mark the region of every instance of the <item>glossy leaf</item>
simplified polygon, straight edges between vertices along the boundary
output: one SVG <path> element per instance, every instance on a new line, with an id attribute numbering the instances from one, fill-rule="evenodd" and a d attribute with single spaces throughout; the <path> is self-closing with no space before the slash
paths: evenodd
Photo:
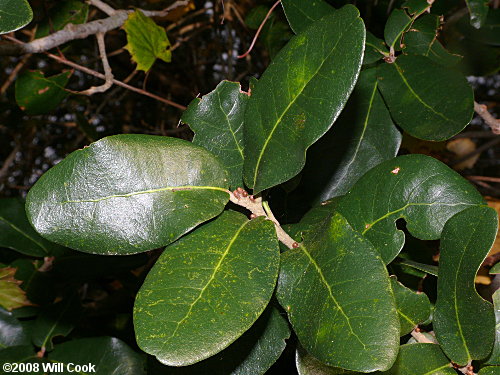
<path id="1" fill-rule="evenodd" d="M 252 92 L 245 115 L 244 139 L 245 143 L 244 179 L 247 185 L 256 193 L 286 181 L 294 176 L 304 167 L 306 149 L 324 134 L 336 119 L 347 100 L 353 88 L 359 72 L 364 45 L 364 26 L 355 7 L 348 5 L 315 23 L 303 33 L 292 38 L 267 69 Z"/>
<path id="2" fill-rule="evenodd" d="M 344 110 L 330 131 L 311 148 L 308 154 L 308 161 L 304 170 L 303 179 L 305 184 L 313 194 L 317 196 L 316 201 L 322 201 L 345 194 L 363 174 L 376 165 L 395 156 L 401 143 L 401 135 L 392 122 L 390 115 L 377 89 L 378 83 L 376 75 L 376 69 L 369 69 L 363 71 L 360 75 L 355 88 Z"/>
<path id="3" fill-rule="evenodd" d="M 61 30 L 68 24 L 80 24 L 86 22 L 88 15 L 89 7 L 88 3 L 77 0 L 64 0 L 62 1 L 58 1 L 56 5 L 48 11 L 48 18 L 38 24 L 36 31 L 35 38 L 39 38 L 44 37 L 55 31 Z"/>
<path id="4" fill-rule="evenodd" d="M 471 25 L 478 29 L 482 27 L 482 26 L 486 20 L 488 14 L 489 6 L 488 8 L 489 0 L 465 0 L 470 14 L 470 21 Z"/>
<path id="5" fill-rule="evenodd" d="M 171 62 L 171 55 L 170 44 L 165 29 L 159 26 L 150 18 L 144 15 L 141 10 L 137 10 L 130 14 L 123 27 L 127 35 L 127 44 L 124 48 L 128 50 L 132 57 L 132 59 L 137 65 L 136 69 L 147 72 L 152 66 L 157 58 L 167 62 Z"/>
<path id="6" fill-rule="evenodd" d="M 227 210 L 223 215 L 167 248 L 149 273 L 137 296 L 134 309 L 134 322 L 138 345 L 146 352 L 157 357 L 160 362 L 173 366 L 184 366 L 198 362 L 223 350 L 249 329 L 266 307 L 274 290 L 279 266 L 279 250 L 273 224 L 262 217 L 250 221 L 242 214 Z"/>
<path id="7" fill-rule="evenodd" d="M 438 276 L 438 268 L 437 266 L 425 264 L 413 261 L 409 259 L 402 259 L 397 262 L 397 264 L 398 264 L 411 267 L 418 270 L 423 271 L 423 272 L 434 276 Z"/>
<path id="8" fill-rule="evenodd" d="M 360 373 L 342 369 L 325 365 L 315 358 L 306 352 L 303 348 L 299 347 L 296 351 L 296 355 L 295 359 L 298 375 L 325 375 L 358 374 L 362 374 Z"/>
<path id="9" fill-rule="evenodd" d="M 414 292 L 399 282 L 395 276 L 391 276 L 391 283 L 394 293 L 396 301 L 397 310 L 400 322 L 401 332 L 401 336 L 408 334 L 419 324 L 425 321 L 429 318 L 431 311 L 431 307 L 429 299 L 426 294 Z"/>
<path id="10" fill-rule="evenodd" d="M 488 12 L 486 19 L 480 29 L 477 29 L 468 25 L 466 22 L 459 22 L 459 26 L 463 28 L 462 32 L 469 38 L 476 42 L 487 44 L 495 46 L 500 46 L 500 33 L 498 32 L 500 25 L 500 9 L 491 8 Z"/>
<path id="11" fill-rule="evenodd" d="M 403 231 L 396 229 L 395 221 L 404 217 L 409 232 L 415 237 L 426 240 L 439 239 L 444 225 L 454 214 L 471 206 L 484 204 L 484 200 L 474 187 L 456 172 L 437 160 L 424 155 L 413 154 L 397 157 L 381 164 L 367 172 L 338 203 L 338 209 L 346 218 L 354 229 L 368 239 L 380 253 L 385 263 L 390 263 L 402 249 L 405 239 Z"/>
<path id="12" fill-rule="evenodd" d="M 32 363 L 44 361 L 40 358 L 38 358 L 36 354 L 32 345 L 19 345 L 5 348 L 0 351 L 0 363 L 4 364 L 7 363 Z M 9 372 L 0 370 L 0 375 L 7 375 L 13 372 Z"/>
<path id="13" fill-rule="evenodd" d="M 421 14 L 426 11 L 430 11 L 431 5 L 432 7 L 432 2 L 425 0 L 407 0 L 403 3 L 402 7 L 406 9 L 407 9 L 408 13 L 413 16 L 413 18 L 420 15 Z"/>
<path id="14" fill-rule="evenodd" d="M 145 375 L 145 356 L 134 351 L 126 344 L 122 341 L 113 337 L 93 337 L 73 340 L 57 345 L 53 352 L 49 353 L 48 358 L 52 363 L 64 363 L 63 368 L 67 368 L 70 363 L 82 365 L 89 363 L 95 365 L 95 371 L 89 371 L 88 374 L 105 375 Z M 63 373 L 70 375 L 71 371 Z"/>
<path id="15" fill-rule="evenodd" d="M 53 349 L 53 338 L 57 336 L 67 336 L 73 329 L 76 323 L 80 319 L 81 309 L 77 296 L 65 299 L 60 302 L 44 307 L 35 321 L 32 332 L 32 342 L 38 347 L 43 348 L 49 351 Z"/>
<path id="16" fill-rule="evenodd" d="M 205 360 L 191 366 L 175 368 L 170 368 L 168 375 L 263 375 L 277 360 L 285 348 L 286 344 L 284 340 L 289 338 L 290 332 L 286 319 L 282 317 L 277 309 L 268 307 L 251 328 L 232 344 L 221 352 Z"/>
<path id="17" fill-rule="evenodd" d="M 479 371 L 478 375 L 500 375 L 500 366 L 488 366 L 483 368 Z"/>
<path id="18" fill-rule="evenodd" d="M 222 81 L 215 90 L 199 99 L 195 99 L 189 106 L 182 116 L 181 121 L 189 125 L 195 133 L 193 143 L 204 147 L 219 157 L 228 172 L 230 186 L 232 190 L 244 186 L 242 181 L 243 167 L 243 129 L 244 113 L 249 96 L 241 90 L 239 83 L 226 81 Z"/>
<path id="19" fill-rule="evenodd" d="M 363 65 L 370 64 L 374 63 L 381 59 L 385 56 L 389 55 L 389 52 L 384 41 L 374 36 L 371 32 L 367 31 L 366 33 L 365 50 L 363 60 Z"/>
<path id="20" fill-rule="evenodd" d="M 472 207 L 458 213 L 448 220 L 444 227 L 441 241 L 440 262 L 437 297 L 434 314 L 433 325 L 436 336 L 443 350 L 452 361 L 461 365 L 466 365 L 469 361 L 483 359 L 492 351 L 495 333 L 495 319 L 493 306 L 478 295 L 474 284 L 476 273 L 487 255 L 495 239 L 498 226 L 498 220 L 496 211 L 487 207 Z"/>
<path id="21" fill-rule="evenodd" d="M 500 289 L 497 289 L 493 294 L 492 298 L 494 306 L 494 310 L 496 323 L 495 330 L 495 338 L 494 345 L 493 349 L 486 362 L 487 364 L 500 366 Z"/>
<path id="22" fill-rule="evenodd" d="M 324 17 L 334 12 L 336 9 L 323 0 L 310 0 L 306 3 L 302 0 L 282 0 L 282 4 L 285 14 L 290 26 L 295 34 L 302 32 L 307 29 L 310 25 Z"/>
<path id="23" fill-rule="evenodd" d="M 37 233 L 30 224 L 26 216 L 24 204 L 21 200 L 13 198 L 0 199 L 0 247 L 4 247 L 12 249 L 24 254 L 37 257 L 42 257 L 54 254 L 61 250 L 59 246 L 46 240 Z"/>
<path id="24" fill-rule="evenodd" d="M 3 34 L 15 31 L 25 26 L 31 21 L 33 17 L 33 13 L 31 8 L 27 0 L 2 0 L 0 4 L 0 34 Z"/>
<path id="25" fill-rule="evenodd" d="M 16 269 L 11 267 L 0 268 L 0 306 L 10 311 L 11 310 L 32 304 L 26 299 L 26 294 L 20 287 L 21 282 L 15 278 Z"/>
<path id="26" fill-rule="evenodd" d="M 19 345 L 29 345 L 31 344 L 29 333 L 26 327 L 27 326 L 14 317 L 12 313 L 0 308 L 0 350 L 6 347 L 14 346 Z"/>
<path id="27" fill-rule="evenodd" d="M 446 375 L 456 375 L 455 371 L 451 366 L 449 359 L 444 354 L 438 345 L 425 343 L 416 343 L 414 344 L 407 344 L 400 347 L 399 353 L 396 361 L 393 367 L 388 371 L 383 374 L 389 375 Z"/>
<path id="28" fill-rule="evenodd" d="M 20 108 L 30 115 L 37 115 L 49 113 L 55 109 L 69 94 L 64 88 L 68 82 L 72 72 L 68 71 L 49 77 L 45 77 L 41 71 L 26 71 L 17 78 L 15 86 L 15 93 L 16 101 Z"/>
<path id="29" fill-rule="evenodd" d="M 382 64 L 379 68 L 379 74 L 380 78 L 379 87 L 393 118 L 399 126 L 414 137 L 427 140 L 438 141 L 447 139 L 460 132 L 470 122 L 473 112 L 473 95 L 472 90 L 464 76 L 458 72 L 439 65 L 425 56 L 411 55 L 401 55 L 393 64 Z"/>
<path id="30" fill-rule="evenodd" d="M 384 37 L 386 44 L 390 47 L 395 49 L 400 47 L 403 34 L 410 26 L 412 22 L 412 18 L 402 9 L 394 9 L 391 13 L 386 23 L 384 31 Z"/>
<path id="31" fill-rule="evenodd" d="M 370 243 L 352 229 L 345 219 L 338 212 L 326 225 L 317 226 L 315 233 L 311 231 L 304 235 L 304 241 L 298 248 L 283 252 L 277 295 L 280 303 L 287 312 L 293 328 L 301 344 L 308 352 L 326 365 L 357 371 L 370 372 L 377 370 L 387 370 L 394 362 L 399 345 L 399 321 L 387 271 L 382 261 Z M 365 275 L 370 275 L 368 282 Z"/>
<path id="32" fill-rule="evenodd" d="M 228 201 L 226 173 L 217 158 L 204 149 L 181 139 L 146 135 L 117 135 L 102 139 L 81 150 L 73 152 L 61 162 L 44 174 L 29 192 L 26 203 L 28 218 L 37 231 L 47 239 L 79 250 L 99 254 L 130 254 L 158 248 L 172 242 L 199 224 L 219 214 Z"/>

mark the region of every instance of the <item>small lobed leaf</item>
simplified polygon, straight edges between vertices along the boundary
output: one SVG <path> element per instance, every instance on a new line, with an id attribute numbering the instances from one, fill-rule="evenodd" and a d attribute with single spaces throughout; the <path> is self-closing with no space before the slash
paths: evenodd
<path id="1" fill-rule="evenodd" d="M 415 237 L 426 240 L 439 239 L 444 226 L 448 219 L 458 212 L 472 206 L 484 205 L 485 201 L 470 183 L 442 162 L 425 155 L 412 154 L 394 158 L 380 164 L 366 173 L 345 196 L 339 199 L 337 209 L 346 218 L 354 229 L 370 241 L 380 253 L 386 264 L 390 263 L 402 249 L 405 239 L 404 233 L 396 228 L 395 222 L 401 218 L 405 219 L 408 231 Z"/>
<path id="2" fill-rule="evenodd" d="M 0 306 L 4 308 L 9 311 L 18 308 L 25 306 L 31 305 L 31 304 L 26 297 L 26 293 L 20 287 L 21 281 L 14 278 L 17 269 L 10 267 L 6 267 L 4 268 L 0 268 Z"/>
<path id="3" fill-rule="evenodd" d="M 196 363 L 221 351 L 232 343 L 251 327 L 264 310 L 274 292 L 279 266 L 279 249 L 273 223 L 261 217 L 250 221 L 243 215 L 234 211 L 226 211 L 219 218 L 203 226 L 166 249 L 148 275 L 137 296 L 134 308 L 134 323 L 138 345 L 146 352 L 157 357 L 160 362 L 173 366 L 183 366 Z"/>
<path id="4" fill-rule="evenodd" d="M 113 337 L 93 337 L 73 340 L 57 345 L 52 352 L 48 354 L 48 359 L 53 363 L 62 363 L 64 368 L 71 368 L 71 364 L 91 364 L 95 365 L 95 371 L 89 371 L 88 373 L 99 375 L 146 375 L 145 365 L 146 367 L 145 355 L 134 352 L 125 342 Z"/>
<path id="5" fill-rule="evenodd" d="M 239 83 L 226 81 L 222 81 L 215 90 L 199 99 L 193 100 L 181 117 L 181 121 L 189 125 L 195 134 L 193 143 L 204 147 L 219 157 L 228 172 L 229 184 L 232 190 L 244 186 L 242 178 L 243 170 L 243 127 L 245 107 L 249 98 L 247 93 L 241 91 L 241 87 Z"/>
<path id="6" fill-rule="evenodd" d="M 27 0 L 2 0 L 0 4 L 0 34 L 3 34 L 15 31 L 25 26 L 31 21 L 33 17 L 33 13 L 31 8 Z"/>
<path id="7" fill-rule="evenodd" d="M 63 0 L 58 2 L 48 13 L 48 17 L 38 24 L 35 35 L 35 38 L 39 38 L 44 37 L 55 31 L 61 30 L 68 24 L 81 24 L 86 22 L 88 17 L 89 5 L 88 3 L 78 0 Z"/>
<path id="8" fill-rule="evenodd" d="M 245 114 L 244 141 L 244 179 L 247 185 L 254 190 L 254 194 L 292 178 L 302 169 L 305 163 L 305 153 L 308 147 L 321 137 L 331 126 L 346 103 L 358 76 L 364 47 L 365 30 L 357 9 L 349 4 L 341 9 L 319 20 L 302 33 L 292 38 L 266 70 L 252 92 Z"/>
<path id="9" fill-rule="evenodd" d="M 37 115 L 49 113 L 55 109 L 69 94 L 65 88 L 73 71 L 68 71 L 49 77 L 45 77 L 41 71 L 26 71 L 17 78 L 15 85 L 15 93 L 16 101 L 20 108 L 30 115 Z"/>
<path id="10" fill-rule="evenodd" d="M 323 0 L 309 0 L 307 3 L 301 0 L 282 0 L 281 2 L 287 19 L 291 28 L 294 32 L 296 34 L 303 32 L 308 27 L 315 22 L 327 15 L 332 14 L 336 9 Z"/>
<path id="11" fill-rule="evenodd" d="M 454 375 L 458 374 L 453 369 L 449 360 L 444 354 L 438 345 L 425 343 L 416 343 L 414 344 L 407 344 L 400 347 L 398 356 L 394 365 L 390 370 L 383 373 L 389 375 L 423 375 L 427 374 L 438 375 Z"/>
<path id="12" fill-rule="evenodd" d="M 326 365 L 357 371 L 369 372 L 389 369 L 396 358 L 399 345 L 399 320 L 387 271 L 382 261 L 370 243 L 352 229 L 346 220 L 336 212 L 331 219 L 304 234 L 304 241 L 298 248 L 283 252 L 277 292 L 278 300 L 287 313 L 293 328 L 302 346 L 312 355 Z"/>
<path id="13" fill-rule="evenodd" d="M 172 242 L 199 224 L 218 215 L 229 200 L 226 172 L 217 158 L 205 149 L 180 139 L 156 136 L 127 134 L 107 137 L 72 153 L 42 176 L 32 188 L 27 197 L 26 207 L 29 220 L 40 234 L 51 241 L 82 251 L 99 254 L 131 254 L 162 247 Z"/>
<path id="14" fill-rule="evenodd" d="M 460 132 L 469 124 L 473 113 L 473 95 L 472 90 L 464 76 L 456 71 L 437 64 L 427 57 L 416 55 L 402 55 L 392 64 L 383 64 L 379 66 L 379 88 L 395 122 L 411 135 L 417 138 L 435 141 L 445 140 Z"/>
<path id="15" fill-rule="evenodd" d="M 395 276 L 391 276 L 391 284 L 395 296 L 398 315 L 399 317 L 401 329 L 401 336 L 408 334 L 420 323 L 424 322 L 429 318 L 431 311 L 431 307 L 429 299 L 425 293 L 417 293 L 400 283 Z"/>
<path id="16" fill-rule="evenodd" d="M 132 59 L 137 65 L 136 69 L 147 72 L 152 66 L 157 58 L 167 62 L 171 62 L 171 55 L 170 44 L 165 29 L 159 26 L 150 18 L 144 15 L 141 10 L 137 10 L 130 14 L 123 27 L 127 35 L 127 44 L 124 48 L 128 50 L 132 57 Z"/>
<path id="17" fill-rule="evenodd" d="M 498 220 L 496 211 L 487 207 L 472 207 L 456 214 L 447 221 L 443 229 L 441 244 L 437 298 L 434 312 L 433 325 L 438 341 L 446 355 L 454 362 L 463 366 L 473 360 L 485 359 L 491 352 L 495 336 L 495 317 L 492 305 L 479 296 L 474 285 L 476 273 L 493 245 L 498 227 Z"/>

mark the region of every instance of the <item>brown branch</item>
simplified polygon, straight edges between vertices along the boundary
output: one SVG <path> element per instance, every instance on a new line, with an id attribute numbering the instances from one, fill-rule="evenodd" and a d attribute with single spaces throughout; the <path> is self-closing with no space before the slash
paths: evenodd
<path id="1" fill-rule="evenodd" d="M 40 38 L 28 43 L 16 44 L 0 44 L 0 55 L 21 55 L 29 53 L 39 53 L 44 52 L 73 40 L 80 39 L 84 39 L 91 35 L 101 33 L 105 33 L 109 31 L 120 27 L 124 24 L 132 10 L 116 10 L 112 15 L 106 18 L 97 20 L 82 24 L 75 25 L 70 23 L 61 30 L 42 38 Z M 172 10 L 178 7 L 187 5 L 190 2 L 187 0 L 179 0 L 167 8 L 161 11 L 153 11 L 141 10 L 147 17 L 162 17 L 166 15 Z"/>
<path id="2" fill-rule="evenodd" d="M 14 147 L 14 148 L 7 157 L 4 162 L 0 170 L 0 180 L 4 178 L 6 176 L 11 165 L 14 162 L 17 152 L 19 152 L 20 148 L 19 144 Z"/>
<path id="3" fill-rule="evenodd" d="M 500 183 L 500 177 L 479 176 L 466 176 L 467 179 L 475 181 L 486 181 L 491 182 Z"/>
<path id="4" fill-rule="evenodd" d="M 482 105 L 476 102 L 474 102 L 474 109 L 475 111 L 484 121 L 491 129 L 494 134 L 500 134 L 500 119 L 497 119 L 492 116 L 488 110 L 486 105 Z"/>
<path id="5" fill-rule="evenodd" d="M 99 51 L 101 59 L 103 64 L 105 80 L 105 83 L 99 86 L 94 86 L 86 90 L 80 92 L 80 94 L 86 95 L 90 96 L 96 93 L 102 93 L 106 91 L 113 86 L 113 74 L 107 58 L 105 47 L 104 37 L 104 33 L 97 33 L 96 36 L 98 43 Z"/>

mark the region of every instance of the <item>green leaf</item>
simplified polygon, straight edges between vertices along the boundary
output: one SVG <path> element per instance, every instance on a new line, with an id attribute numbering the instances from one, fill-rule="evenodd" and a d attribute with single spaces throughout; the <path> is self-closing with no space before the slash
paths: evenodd
<path id="1" fill-rule="evenodd" d="M 496 323 L 495 330 L 495 338 L 493 350 L 489 356 L 486 363 L 490 365 L 500 365 L 500 289 L 497 289 L 493 294 L 492 298 L 494 306 L 494 310 Z"/>
<path id="2" fill-rule="evenodd" d="M 81 307 L 77 297 L 73 296 L 52 305 L 48 305 L 43 308 L 35 321 L 32 332 L 32 342 L 38 347 L 43 348 L 49 351 L 53 349 L 53 338 L 57 336 L 67 336 L 73 329 L 76 323 L 80 319 L 81 311 Z"/>
<path id="3" fill-rule="evenodd" d="M 170 44 L 165 29 L 159 26 L 150 18 L 144 15 L 141 10 L 137 10 L 130 14 L 123 27 L 127 35 L 127 44 L 124 48 L 128 50 L 132 57 L 132 59 L 137 65 L 136 70 L 142 70 L 146 72 L 151 68 L 157 58 L 167 62 L 171 62 L 171 55 Z"/>
<path id="4" fill-rule="evenodd" d="M 26 216 L 24 204 L 21 200 L 14 198 L 5 198 L 0 200 L 0 247 L 4 247 L 12 249 L 24 254 L 36 257 L 42 257 L 51 255 L 61 250 L 59 246 L 46 240 L 37 233 L 30 224 Z"/>
<path id="5" fill-rule="evenodd" d="M 347 222 L 340 214 L 336 213 L 331 220 L 304 235 L 304 241 L 298 248 L 283 252 L 277 295 L 280 303 L 287 312 L 293 328 L 301 344 L 308 352 L 326 365 L 357 371 L 370 372 L 377 370 L 387 370 L 394 362 L 399 345 L 399 321 L 388 275 L 385 266 L 372 245 L 352 229 Z M 365 278 L 369 274 L 369 281 Z"/>
<path id="6" fill-rule="evenodd" d="M 39 38 L 44 37 L 55 31 L 63 29 L 66 25 L 70 23 L 75 25 L 85 23 L 87 20 L 89 8 L 88 4 L 79 0 L 64 0 L 62 1 L 58 1 L 56 5 L 52 8 L 50 10 L 46 19 L 38 24 L 35 35 L 35 38 Z"/>
<path id="7" fill-rule="evenodd" d="M 339 368 L 328 366 L 324 364 L 309 354 L 300 346 L 296 351 L 296 365 L 297 371 L 299 375 L 331 375 L 354 374 L 360 374 L 362 373 L 346 370 Z"/>
<path id="8" fill-rule="evenodd" d="M 401 141 L 401 135 L 392 122 L 390 115 L 377 89 L 378 83 L 376 75 L 376 69 L 369 69 L 363 71 L 360 75 L 355 88 L 344 110 L 332 129 L 309 150 L 307 163 L 303 175 L 304 183 L 317 198 L 316 201 L 322 201 L 345 194 L 353 186 L 356 181 L 370 169 L 382 162 L 392 158 L 397 154 Z"/>
<path id="9" fill-rule="evenodd" d="M 73 71 L 68 71 L 46 78 L 41 71 L 26 71 L 17 78 L 15 85 L 15 93 L 16 101 L 20 108 L 30 115 L 38 115 L 52 112 L 69 94 L 65 88 Z"/>
<path id="10" fill-rule="evenodd" d="M 19 345 L 31 345 L 30 337 L 26 325 L 14 317 L 12 313 L 0 308 L 0 350 L 6 347 L 14 346 Z"/>
<path id="11" fill-rule="evenodd" d="M 401 336 L 408 334 L 419 324 L 426 321 L 429 317 L 431 312 L 431 307 L 429 299 L 426 294 L 415 292 L 398 282 L 396 276 L 391 276 L 391 283 L 396 300 L 397 310 L 399 317 L 401 329 Z"/>
<path id="12" fill-rule="evenodd" d="M 42 358 L 38 358 L 36 354 L 32 345 L 21 345 L 17 346 L 13 346 L 5 348 L 0 350 L 0 364 L 11 363 L 40 363 L 44 360 Z M 8 371 L 2 371 L 0 368 L 0 375 L 8 375 L 14 372 Z"/>
<path id="13" fill-rule="evenodd" d="M 412 18 L 402 9 L 394 9 L 391 13 L 386 23 L 384 30 L 384 38 L 387 45 L 395 49 L 399 48 L 401 44 L 401 39 L 404 32 L 408 30 L 412 22 Z"/>
<path id="14" fill-rule="evenodd" d="M 500 367 L 498 366 L 488 366 L 483 368 L 479 371 L 478 375 L 500 375 Z"/>
<path id="15" fill-rule="evenodd" d="M 355 7 L 347 5 L 333 14 L 325 17 L 315 23 L 303 33 L 292 38 L 264 73 L 252 92 L 245 115 L 244 139 L 245 143 L 244 179 L 248 186 L 253 189 L 255 194 L 265 189 L 286 181 L 294 176 L 304 167 L 306 149 L 323 135 L 334 122 L 347 100 L 353 88 L 359 72 L 364 44 L 364 26 Z"/>
<path id="16" fill-rule="evenodd" d="M 10 267 L 6 267 L 4 268 L 0 268 L 0 306 L 10 311 L 10 310 L 26 306 L 31 304 L 26 297 L 26 293 L 19 287 L 20 281 L 14 278 L 17 269 Z"/>
<path id="17" fill-rule="evenodd" d="M 489 271 L 489 274 L 500 274 L 500 262 L 496 263 Z"/>
<path id="18" fill-rule="evenodd" d="M 491 8 L 488 12 L 486 19 L 480 29 L 477 29 L 469 25 L 464 21 L 458 23 L 459 27 L 464 28 L 461 30 L 466 36 L 474 41 L 495 46 L 500 46 L 500 35 L 499 31 L 500 25 L 500 9 Z"/>
<path id="19" fill-rule="evenodd" d="M 199 224 L 218 215 L 228 201 L 226 173 L 217 158 L 204 149 L 181 139 L 146 135 L 117 135 L 104 138 L 81 150 L 73 152 L 61 162 L 44 174 L 29 192 L 26 203 L 28 218 L 37 231 L 47 239 L 82 251 L 99 254 L 130 254 L 162 247 L 172 242 Z"/>
<path id="20" fill-rule="evenodd" d="M 134 323 L 138 345 L 146 352 L 157 357 L 160 362 L 173 366 L 184 366 L 198 362 L 223 350 L 249 329 L 266 307 L 274 290 L 279 266 L 279 250 L 273 223 L 261 217 L 250 221 L 242 214 L 227 210 L 223 215 L 167 248 L 149 273 L 137 296 L 134 309 Z"/>
<path id="21" fill-rule="evenodd" d="M 95 371 L 89 371 L 85 374 L 108 375 L 145 375 L 145 356 L 134 351 L 122 341 L 113 337 L 93 337 L 74 340 L 60 344 L 55 347 L 53 352 L 49 353 L 48 358 L 52 363 L 62 363 L 65 370 L 70 363 L 79 365 L 90 364 L 95 365 Z M 72 372 L 64 371 L 57 374 L 70 375 L 76 373 L 76 371 Z"/>
<path id="22" fill-rule="evenodd" d="M 282 0 L 282 5 L 287 19 L 290 26 L 296 35 L 297 34 L 303 32 L 312 24 L 322 18 L 335 12 L 335 8 L 322 0 L 309 0 L 307 3 L 302 0 Z"/>
<path id="23" fill-rule="evenodd" d="M 422 139 L 436 141 L 446 140 L 464 129 L 471 120 L 473 112 L 473 95 L 472 90 L 464 76 L 457 72 L 437 64 L 425 56 L 411 55 L 404 55 L 397 58 L 396 63 L 379 65 L 379 87 L 392 116 L 396 123 L 412 136 Z"/>
<path id="24" fill-rule="evenodd" d="M 467 180 L 441 162 L 428 156 L 413 154 L 398 157 L 382 163 L 365 174 L 338 203 L 338 209 L 346 218 L 354 229 L 365 236 L 381 254 L 383 260 L 388 264 L 394 259 L 403 247 L 405 239 L 403 231 L 396 229 L 395 221 L 404 217 L 409 232 L 415 237 L 425 240 L 439 239 L 445 222 L 456 213 L 470 206 L 485 204 L 484 199 Z"/>
<path id="25" fill-rule="evenodd" d="M 374 36 L 371 32 L 367 31 L 366 34 L 365 49 L 363 61 L 363 65 L 372 64 L 376 62 L 381 59 L 385 56 L 389 55 L 389 52 L 384 41 Z"/>
<path id="26" fill-rule="evenodd" d="M 488 3 L 489 5 L 489 0 L 465 0 L 470 14 L 470 22 L 472 26 L 478 29 L 482 27 L 486 20 L 488 14 L 489 8 Z"/>
<path id="27" fill-rule="evenodd" d="M 229 178 L 229 184 L 232 190 L 244 186 L 242 178 L 243 170 L 243 129 L 244 113 L 249 96 L 241 90 L 239 83 L 226 81 L 222 81 L 215 90 L 199 99 L 195 99 L 188 107 L 181 117 L 181 121 L 189 125 L 195 133 L 193 143 L 204 147 L 219 157 L 228 172 Z"/>
<path id="28" fill-rule="evenodd" d="M 401 265 L 408 266 L 434 276 L 438 276 L 438 268 L 437 266 L 420 263 L 409 259 L 402 259 L 397 261 L 397 264 Z"/>
<path id="29" fill-rule="evenodd" d="M 262 375 L 274 364 L 281 354 L 286 346 L 285 339 L 289 338 L 290 332 L 287 321 L 282 317 L 277 309 L 268 307 L 251 328 L 232 344 L 221 352 L 205 360 L 191 366 L 174 368 L 170 367 L 169 375 Z"/>
<path id="30" fill-rule="evenodd" d="M 31 8 L 27 0 L 2 0 L 0 4 L 0 34 L 3 34 L 15 31 L 25 26 L 31 21 L 33 17 L 33 13 Z"/>
<path id="31" fill-rule="evenodd" d="M 388 371 L 383 374 L 389 375 L 456 375 L 455 370 L 451 367 L 451 363 L 443 353 L 439 346 L 435 344 L 421 343 L 416 343 L 414 344 L 407 344 L 400 347 L 399 353 L 396 361 L 393 367 Z"/>
<path id="32" fill-rule="evenodd" d="M 492 351 L 495 334 L 495 317 L 492 305 L 477 294 L 474 283 L 476 274 L 483 261 L 487 255 L 495 239 L 498 226 L 498 220 L 496 211 L 487 207 L 472 207 L 455 215 L 447 221 L 444 227 L 441 241 L 440 264 L 436 305 L 434 313 L 433 325 L 438 341 L 446 355 L 454 362 L 460 365 L 466 365 L 469 361 L 483 359 Z"/>

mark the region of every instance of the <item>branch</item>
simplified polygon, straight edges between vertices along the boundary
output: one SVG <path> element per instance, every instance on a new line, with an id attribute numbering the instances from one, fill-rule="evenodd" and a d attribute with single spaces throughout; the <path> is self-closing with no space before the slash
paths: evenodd
<path id="1" fill-rule="evenodd" d="M 430 343 L 437 344 L 437 341 L 434 339 L 428 338 L 428 336 L 424 335 L 418 327 L 416 327 L 413 331 L 412 329 L 411 335 L 417 342 L 422 343 Z"/>
<path id="2" fill-rule="evenodd" d="M 101 33 L 105 33 L 109 31 L 120 27 L 124 24 L 132 10 L 117 10 L 108 17 L 83 24 L 76 25 L 69 23 L 63 29 L 52 34 L 46 37 L 40 38 L 28 43 L 16 44 L 0 44 L 0 55 L 21 55 L 29 53 L 37 53 L 44 52 L 73 40 L 80 39 L 84 39 L 91 35 Z M 161 11 L 153 11 L 141 10 L 147 17 L 162 17 L 166 15 L 172 10 L 181 6 L 185 6 L 190 2 L 187 0 L 179 0 L 167 8 Z"/>
<path id="3" fill-rule="evenodd" d="M 116 12 L 116 10 L 107 4 L 100 0 L 88 0 L 87 2 L 100 10 L 110 16 Z"/>
<path id="4" fill-rule="evenodd" d="M 475 111 L 484 121 L 491 129 L 494 134 L 500 134 L 500 119 L 497 119 L 492 116 L 487 109 L 487 105 L 482 105 L 474 101 L 474 109 Z"/>
<path id="5" fill-rule="evenodd" d="M 290 249 L 296 248 L 300 245 L 284 231 L 279 223 L 274 216 L 266 202 L 263 202 L 261 197 L 254 197 L 253 195 L 249 195 L 244 189 L 239 188 L 233 192 L 229 192 L 230 196 L 230 201 L 249 210 L 252 213 L 251 218 L 255 218 L 259 216 L 265 216 L 266 218 L 274 223 L 278 239 Z"/>
<path id="6" fill-rule="evenodd" d="M 86 95 L 90 96 L 96 93 L 101 93 L 107 91 L 113 84 L 113 74 L 107 58 L 105 47 L 104 36 L 103 32 L 96 34 L 98 43 L 100 56 L 103 64 L 105 80 L 105 83 L 99 86 L 94 86 L 86 90 L 80 92 L 80 94 Z"/>

